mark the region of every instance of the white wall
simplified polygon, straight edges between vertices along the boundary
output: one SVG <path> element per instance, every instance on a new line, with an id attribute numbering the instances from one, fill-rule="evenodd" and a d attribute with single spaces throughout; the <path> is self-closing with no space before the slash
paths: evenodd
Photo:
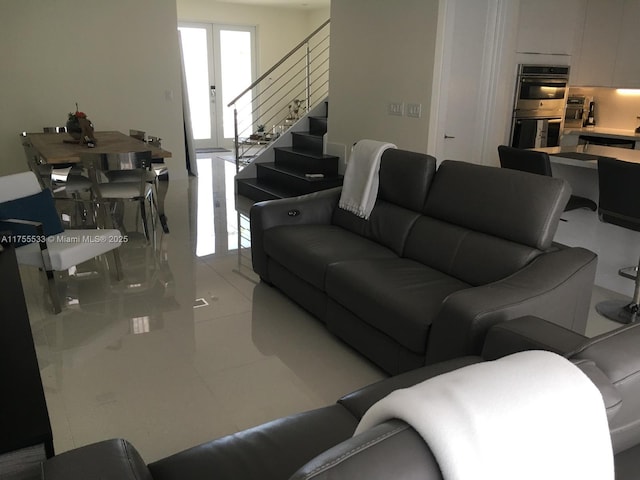
<path id="1" fill-rule="evenodd" d="M 326 20 L 330 18 L 330 8 L 328 7 L 326 8 L 314 9 L 309 12 L 309 26 L 311 31 L 323 24 Z"/>
<path id="2" fill-rule="evenodd" d="M 163 146 L 175 155 L 168 162 L 172 178 L 186 177 L 181 99 L 180 69 L 177 38 L 175 0 L 24 0 L 2 2 L 0 9 L 0 43 L 2 103 L 0 121 L 0 176 L 26 170 L 26 160 L 17 135 L 22 131 L 40 132 L 43 126 L 65 125 L 67 114 L 75 109 L 75 101 L 92 120 L 97 130 L 119 130 L 127 133 L 130 128 L 144 130 L 163 139 Z"/>
<path id="3" fill-rule="evenodd" d="M 393 142 L 400 148 L 426 153 L 428 134 L 438 12 L 438 0 L 397 0 L 393 2 L 362 0 L 333 0 L 331 8 L 330 109 L 328 132 L 331 153 L 340 153 L 340 149 L 348 151 L 353 143 L 362 138 L 368 138 Z M 388 102 L 418 103 L 422 105 L 422 118 L 391 116 L 387 114 Z"/>
<path id="4" fill-rule="evenodd" d="M 306 10 L 295 8 L 266 7 L 215 2 L 208 0 L 177 0 L 177 13 L 179 21 L 252 26 L 256 26 L 257 64 L 257 76 L 263 73 L 279 60 L 318 26 L 329 18 L 329 9 Z"/>

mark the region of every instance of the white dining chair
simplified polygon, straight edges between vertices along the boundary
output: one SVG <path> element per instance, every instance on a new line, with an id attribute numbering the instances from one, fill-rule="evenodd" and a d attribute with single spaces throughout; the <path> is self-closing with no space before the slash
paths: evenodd
<path id="1" fill-rule="evenodd" d="M 152 158 L 152 167 L 150 173 L 147 177 L 147 182 L 152 183 L 155 191 L 154 193 L 155 207 L 164 233 L 169 233 L 169 230 L 164 206 L 168 189 L 169 173 L 168 168 L 163 158 Z M 145 131 L 130 129 L 128 135 L 157 148 L 161 148 L 161 138 L 157 136 L 149 135 L 147 139 Z"/>
<path id="2" fill-rule="evenodd" d="M 122 235 L 119 230 L 106 228 L 63 230 L 51 193 L 47 188 L 43 190 L 35 174 L 29 171 L 0 177 L 0 229 L 6 238 L 16 245 L 16 256 L 19 264 L 36 267 L 42 270 L 46 276 L 48 290 L 55 313 L 60 313 L 62 308 L 55 281 L 55 272 L 62 272 L 93 258 L 112 252 L 116 279 L 121 280 L 121 264 L 118 249 L 122 242 Z"/>
<path id="3" fill-rule="evenodd" d="M 125 201 L 137 202 L 144 234 L 147 241 L 151 241 L 155 226 L 155 212 L 154 184 L 147 181 L 151 170 L 151 150 L 141 152 L 111 153 L 82 153 L 81 158 L 84 167 L 88 170 L 89 177 L 93 184 L 93 193 L 95 202 L 109 205 L 109 209 L 116 226 L 124 229 L 124 205 L 120 206 Z M 147 215 L 147 202 L 150 210 L 150 216 Z M 149 227 L 149 216 L 151 221 L 151 227 Z M 120 207 L 123 211 L 118 211 Z"/>

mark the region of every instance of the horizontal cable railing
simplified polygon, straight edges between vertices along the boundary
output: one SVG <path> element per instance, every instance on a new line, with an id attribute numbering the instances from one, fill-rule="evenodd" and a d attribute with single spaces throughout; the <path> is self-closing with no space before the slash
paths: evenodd
<path id="1" fill-rule="evenodd" d="M 329 20 L 327 20 L 272 67 L 238 95 L 226 106 L 234 108 L 234 145 L 237 171 L 248 164 L 284 133 L 298 120 L 328 96 L 329 50 Z"/>

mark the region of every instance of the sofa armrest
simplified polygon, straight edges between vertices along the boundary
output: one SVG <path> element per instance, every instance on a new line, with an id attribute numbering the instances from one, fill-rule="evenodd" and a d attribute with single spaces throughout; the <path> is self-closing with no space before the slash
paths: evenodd
<path id="1" fill-rule="evenodd" d="M 338 204 L 341 192 L 341 187 L 334 188 L 296 197 L 260 202 L 253 205 L 250 211 L 251 240 L 252 262 L 254 271 L 267 281 L 267 259 L 263 247 L 263 232 L 276 226 L 289 225 L 330 224 L 333 213 Z"/>
<path id="2" fill-rule="evenodd" d="M 153 478 L 165 480 L 199 479 L 216 480 L 284 480 L 290 478 L 295 471 L 326 450 L 351 437 L 357 426 L 358 420 L 345 408 L 340 405 L 334 404 L 329 406 L 277 419 L 258 426 L 207 442 L 151 463 L 148 466 Z"/>
<path id="3" fill-rule="evenodd" d="M 75 449 L 50 458 L 42 464 L 42 480 L 85 480 L 90 479 L 113 480 L 153 480 L 151 474 L 136 449 L 127 440 L 117 439 L 103 441 Z"/>
<path id="4" fill-rule="evenodd" d="M 495 325 L 488 330 L 482 352 L 482 357 L 487 360 L 494 360 L 515 353 L 527 350 L 545 350 L 564 355 L 568 354 L 586 341 L 587 337 L 561 326 L 534 316 L 526 316 Z"/>
<path id="5" fill-rule="evenodd" d="M 439 313 L 432 323 L 427 345 L 426 362 L 431 363 L 461 356 L 480 353 L 488 330 L 495 324 L 527 315 L 537 316 L 580 333 L 585 330 L 597 260 L 597 256 L 591 251 L 578 247 L 573 247 L 542 254 L 520 270 L 500 281 L 455 292 L 445 300 Z"/>

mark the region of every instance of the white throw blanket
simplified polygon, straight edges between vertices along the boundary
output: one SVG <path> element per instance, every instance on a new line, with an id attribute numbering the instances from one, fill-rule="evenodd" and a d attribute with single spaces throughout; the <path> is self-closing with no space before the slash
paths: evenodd
<path id="1" fill-rule="evenodd" d="M 367 220 L 375 204 L 378 192 L 380 159 L 384 151 L 389 148 L 396 148 L 394 144 L 365 139 L 357 142 L 353 148 L 345 173 L 339 207 Z"/>
<path id="2" fill-rule="evenodd" d="M 430 447 L 446 480 L 614 480 L 613 454 L 604 404 L 598 388 L 571 362 L 554 353 L 528 350 L 495 361 L 476 364 L 432 378 L 413 387 L 395 391 L 372 406 L 363 417 L 355 435 L 391 418 L 401 418 L 416 430 Z"/>

